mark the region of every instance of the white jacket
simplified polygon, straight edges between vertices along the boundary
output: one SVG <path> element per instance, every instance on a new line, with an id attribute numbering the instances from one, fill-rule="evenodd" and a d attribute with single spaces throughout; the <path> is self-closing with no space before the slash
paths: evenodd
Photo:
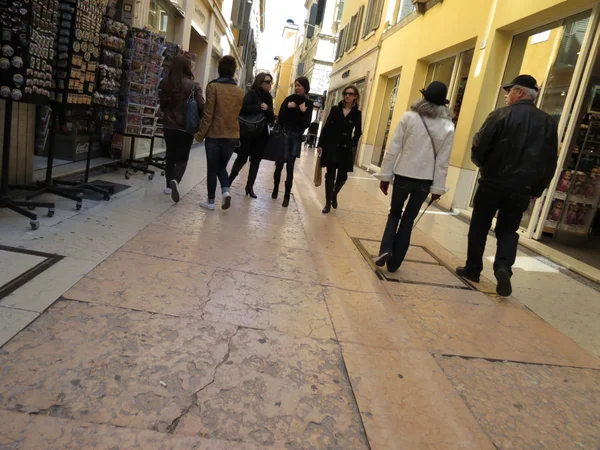
<path id="1" fill-rule="evenodd" d="M 433 181 L 430 193 L 443 195 L 447 191 L 445 185 L 454 136 L 455 128 L 453 122 L 447 119 L 424 117 L 436 145 L 437 158 L 434 158 L 431 140 L 423 123 L 418 113 L 410 111 L 404 114 L 394 133 L 393 137 L 386 150 L 380 171 L 375 176 L 382 181 L 392 182 L 394 174 L 410 178 Z"/>

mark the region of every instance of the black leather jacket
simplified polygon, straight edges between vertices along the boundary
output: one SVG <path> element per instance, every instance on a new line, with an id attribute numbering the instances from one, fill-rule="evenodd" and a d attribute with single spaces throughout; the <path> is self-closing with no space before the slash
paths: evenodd
<path id="1" fill-rule="evenodd" d="M 500 187 L 518 190 L 526 189 L 536 196 L 541 195 L 544 189 L 548 187 L 556 171 L 558 151 L 558 139 L 557 124 L 553 118 L 537 108 L 531 100 L 522 100 L 510 106 L 498 109 L 490 114 L 481 129 L 473 139 L 472 162 L 481 169 L 481 182 L 496 185 Z"/>

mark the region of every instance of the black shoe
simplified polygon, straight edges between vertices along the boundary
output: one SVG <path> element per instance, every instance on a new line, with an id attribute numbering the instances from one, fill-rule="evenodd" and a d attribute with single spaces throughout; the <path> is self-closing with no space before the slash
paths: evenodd
<path id="1" fill-rule="evenodd" d="M 246 188 L 246 195 L 252 197 L 250 198 L 256 199 L 258 198 L 256 194 L 254 193 L 253 188 Z"/>
<path id="2" fill-rule="evenodd" d="M 334 193 L 332 200 L 331 205 L 333 208 L 333 209 L 337 209 L 338 208 L 337 193 L 338 192 Z"/>
<path id="3" fill-rule="evenodd" d="M 391 257 L 392 256 L 391 252 L 385 252 L 375 258 L 375 262 L 376 266 L 380 267 L 384 267 Z"/>
<path id="4" fill-rule="evenodd" d="M 511 278 L 510 272 L 505 268 L 501 268 L 495 272 L 495 276 L 497 280 L 497 294 L 503 297 L 508 297 L 512 295 L 512 291 Z"/>
<path id="5" fill-rule="evenodd" d="M 290 194 L 286 194 L 284 197 L 284 199 L 282 205 L 285 209 L 286 208 L 289 206 L 290 198 Z"/>
<path id="6" fill-rule="evenodd" d="M 470 274 L 465 267 L 459 267 L 457 268 L 456 269 L 456 273 L 461 277 L 473 282 L 478 283 L 480 282 L 480 276 L 478 275 Z"/>
<path id="7" fill-rule="evenodd" d="M 278 189 L 274 189 L 272 193 L 272 199 L 275 200 L 278 198 Z"/>
<path id="8" fill-rule="evenodd" d="M 323 208 L 322 212 L 323 214 L 327 214 L 330 213 L 331 209 L 331 205 L 329 204 L 328 204 Z"/>
<path id="9" fill-rule="evenodd" d="M 169 186 L 171 190 L 171 194 L 172 200 L 177 204 L 180 200 L 180 194 L 178 190 L 178 182 L 175 180 L 171 180 L 169 184 Z"/>

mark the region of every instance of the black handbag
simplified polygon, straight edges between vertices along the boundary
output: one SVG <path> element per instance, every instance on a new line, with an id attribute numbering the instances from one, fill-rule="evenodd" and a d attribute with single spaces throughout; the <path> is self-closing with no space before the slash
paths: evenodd
<path id="1" fill-rule="evenodd" d="M 279 162 L 285 161 L 285 135 L 283 131 L 279 126 L 275 126 L 271 132 L 268 139 L 267 144 L 264 151 L 262 159 L 270 161 Z"/>
<path id="2" fill-rule="evenodd" d="M 198 108 L 198 104 L 195 97 L 196 87 L 194 84 L 191 90 L 190 95 L 184 102 L 184 116 L 186 132 L 189 134 L 193 135 L 197 133 L 199 129 L 200 125 L 200 114 Z"/>
<path id="3" fill-rule="evenodd" d="M 242 139 L 255 139 L 261 136 L 263 132 L 266 125 L 266 118 L 264 112 L 260 112 L 255 114 L 239 114 L 238 119 L 240 130 L 240 135 Z M 259 100 L 259 106 L 261 103 L 259 98 Z"/>

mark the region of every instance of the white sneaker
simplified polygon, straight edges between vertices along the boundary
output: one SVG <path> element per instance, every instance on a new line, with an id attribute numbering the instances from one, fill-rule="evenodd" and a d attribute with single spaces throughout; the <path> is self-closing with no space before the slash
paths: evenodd
<path id="1" fill-rule="evenodd" d="M 223 195 L 223 200 L 222 209 L 225 210 L 229 209 L 231 205 L 231 196 L 229 192 L 225 192 Z"/>
<path id="2" fill-rule="evenodd" d="M 171 195 L 172 191 L 170 188 L 165 188 L 163 192 L 166 195 Z"/>
<path id="3" fill-rule="evenodd" d="M 210 211 L 214 211 L 215 209 L 215 204 L 213 203 L 209 203 L 207 200 L 206 202 L 202 202 L 199 206 Z"/>
<path id="4" fill-rule="evenodd" d="M 170 182 L 171 194 L 172 200 L 177 203 L 180 201 L 180 195 L 178 189 L 178 184 L 176 180 L 171 180 Z"/>

